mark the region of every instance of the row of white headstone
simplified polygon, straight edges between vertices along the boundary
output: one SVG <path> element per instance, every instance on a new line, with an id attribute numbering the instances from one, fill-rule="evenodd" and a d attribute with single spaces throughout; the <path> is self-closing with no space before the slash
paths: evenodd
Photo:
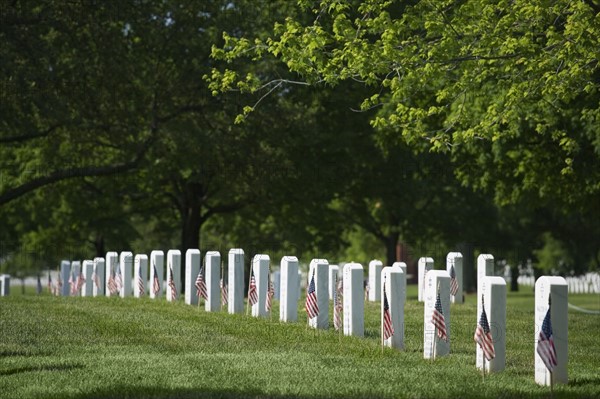
<path id="1" fill-rule="evenodd" d="M 0 277 L 0 297 L 4 296 L 8 296 L 10 293 L 10 275 L 6 274 L 1 274 Z"/>
<path id="2" fill-rule="evenodd" d="M 598 273 L 589 272 L 581 276 L 569 276 L 564 278 L 568 286 L 569 293 L 574 294 L 584 294 L 591 293 L 600 294 L 600 274 Z M 534 276 L 519 276 L 517 280 L 520 285 L 529 286 L 534 286 L 536 281 Z"/>
<path id="3" fill-rule="evenodd" d="M 433 258 L 419 258 L 418 291 L 420 301 L 424 301 L 424 357 L 428 359 L 449 354 L 451 338 L 450 302 L 462 303 L 462 254 L 454 252 L 447 255 L 446 270 L 433 270 Z M 106 257 L 83 262 L 83 270 L 77 270 L 79 262 L 61 264 L 61 277 L 67 282 L 70 273 L 83 273 L 85 284 L 81 295 L 103 295 L 108 293 L 108 275 L 118 268 L 124 279 L 119 296 L 128 296 L 130 292 L 139 297 L 140 291 L 135 283 L 139 274 L 144 282 L 153 281 L 155 273 L 162 287 L 164 264 L 163 251 L 152 251 L 149 279 L 145 276 L 148 266 L 146 255 L 136 255 L 135 261 L 131 252 L 109 252 Z M 476 358 L 477 367 L 488 372 L 503 370 L 505 366 L 506 326 L 506 284 L 503 278 L 493 276 L 494 260 L 493 255 L 483 254 L 477 258 L 477 298 L 483 298 L 483 303 L 478 300 L 477 319 L 485 307 L 495 345 L 495 358 L 484 363 L 481 348 L 477 345 Z M 381 342 L 386 346 L 400 349 L 404 348 L 404 305 L 406 301 L 406 265 L 400 261 L 389 267 L 384 267 L 380 261 L 374 260 L 369 263 L 368 300 L 379 301 L 386 296 L 394 334 Z M 554 382 L 566 382 L 567 342 L 567 285 L 561 277 L 541 277 L 536 284 L 536 302 L 535 315 L 536 329 L 535 346 L 545 314 L 548 310 L 548 294 L 553 293 L 552 314 L 555 344 L 559 363 L 553 373 Z M 342 267 L 343 295 L 343 335 L 364 336 L 364 276 L 362 264 L 348 263 Z M 328 263 L 327 259 L 313 259 L 310 263 L 307 279 L 307 288 L 313 278 L 318 309 L 327 309 L 308 321 L 310 327 L 321 329 L 329 329 L 329 302 L 334 296 L 340 267 Z M 293 322 L 298 320 L 298 302 L 300 298 L 300 277 L 297 257 L 284 256 L 280 264 L 279 294 L 280 302 L 280 321 Z M 244 250 L 230 249 L 227 268 L 228 313 L 244 313 Z M 266 305 L 269 286 L 270 260 L 268 255 L 260 254 L 253 257 L 251 265 L 257 292 L 257 301 L 252 307 L 252 315 L 256 317 L 269 317 Z M 219 252 L 211 251 L 205 255 L 204 275 L 207 291 L 205 309 L 210 312 L 220 309 L 221 260 Z M 200 267 L 200 250 L 187 250 L 185 277 L 186 292 L 185 303 L 198 304 L 198 298 L 195 294 L 194 283 Z M 167 281 L 173 279 L 178 293 L 182 266 L 180 251 L 171 249 L 167 254 Z M 442 311 L 445 318 L 447 340 L 438 339 L 431 321 L 438 293 L 440 297 Z M 536 381 L 541 384 L 549 384 L 548 372 L 536 351 Z M 452 268 L 459 287 L 453 299 L 450 294 Z M 98 286 L 90 279 L 95 274 L 107 283 Z M 167 300 L 173 300 L 170 284 L 167 284 L 166 294 Z M 381 301 L 381 317 L 382 329 L 384 322 L 384 301 Z M 161 294 L 146 289 L 153 298 Z M 69 295 L 68 288 L 63 287 L 63 295 Z"/>

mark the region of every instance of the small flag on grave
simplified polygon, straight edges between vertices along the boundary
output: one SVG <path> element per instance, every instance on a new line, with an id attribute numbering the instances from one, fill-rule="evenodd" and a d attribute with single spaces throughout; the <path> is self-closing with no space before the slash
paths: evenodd
<path id="1" fill-rule="evenodd" d="M 115 281 L 115 277 L 114 270 L 111 270 L 110 273 L 107 285 L 110 293 L 112 295 L 116 294 L 118 290 L 117 289 Z"/>
<path id="2" fill-rule="evenodd" d="M 385 283 L 384 281 L 383 294 L 383 299 L 384 303 L 383 304 L 383 339 L 386 340 L 394 335 L 394 330 L 391 318 L 391 315 L 389 305 L 385 288 Z"/>
<path id="3" fill-rule="evenodd" d="M 173 275 L 173 271 L 172 267 L 169 266 L 170 273 L 169 277 L 168 284 L 171 290 L 171 300 L 174 301 L 177 299 L 177 291 Z"/>
<path id="4" fill-rule="evenodd" d="M 250 280 L 248 294 L 248 301 L 250 306 L 252 306 L 256 303 L 258 302 L 258 296 L 256 287 L 256 283 L 254 274 L 251 265 L 250 271 L 251 275 Z"/>
<path id="5" fill-rule="evenodd" d="M 342 321 L 342 313 L 343 309 L 342 304 L 343 280 L 337 280 L 335 295 L 334 293 L 334 326 L 335 330 L 339 330 L 342 326 L 343 322 Z"/>
<path id="6" fill-rule="evenodd" d="M 272 303 L 274 295 L 274 286 L 270 276 L 270 271 L 268 271 L 268 289 L 266 302 L 265 307 L 266 312 L 270 312 L 272 307 Z"/>
<path id="7" fill-rule="evenodd" d="M 543 361 L 547 369 L 552 372 L 555 366 L 557 366 L 557 361 L 556 350 L 554 345 L 551 321 L 551 296 L 549 296 L 549 307 L 542 324 L 542 328 L 539 334 L 538 339 L 537 352 Z"/>
<path id="8" fill-rule="evenodd" d="M 314 269 L 307 292 L 305 308 L 309 319 L 311 319 L 318 316 L 319 312 L 317 301 L 315 286 L 314 275 Z"/>
<path id="9" fill-rule="evenodd" d="M 83 285 L 85 284 L 85 279 L 83 273 L 83 269 L 81 269 L 77 280 L 77 292 L 80 293 L 81 293 Z"/>
<path id="10" fill-rule="evenodd" d="M 197 290 L 197 295 L 198 297 L 206 300 L 207 298 L 207 289 L 204 278 L 203 273 L 203 269 L 201 266 L 195 282 L 195 286 Z"/>
<path id="11" fill-rule="evenodd" d="M 452 296 L 456 295 L 458 291 L 458 283 L 455 270 L 454 265 L 451 265 L 450 272 L 450 292 Z"/>
<path id="12" fill-rule="evenodd" d="M 481 348 L 485 357 L 489 361 L 495 357 L 495 353 L 493 341 L 487 317 L 484 306 L 483 294 L 482 296 L 482 310 L 478 324 L 474 335 L 474 339 Z"/>
<path id="13" fill-rule="evenodd" d="M 77 291 L 77 279 L 78 278 L 74 277 L 74 272 L 72 273 L 70 273 L 69 279 L 68 281 L 70 289 L 70 293 L 72 297 L 73 296 L 76 295 Z"/>
<path id="14" fill-rule="evenodd" d="M 436 300 L 435 305 L 432 316 L 432 322 L 437 330 L 437 334 L 438 338 L 443 339 L 441 340 L 447 341 L 447 334 L 445 320 L 443 313 L 443 310 L 441 304 L 441 300 L 440 296 L 439 287 L 438 288 L 437 296 Z"/>
<path id="15" fill-rule="evenodd" d="M 223 278 L 221 278 L 220 281 L 221 295 L 221 299 L 222 305 L 227 305 L 228 301 L 228 295 L 227 288 L 227 284 L 225 283 Z"/>
<path id="16" fill-rule="evenodd" d="M 156 296 L 158 293 L 160 289 L 160 284 L 157 272 L 156 266 L 157 265 L 153 264 L 153 272 L 154 270 L 153 277 L 153 294 Z"/>
<path id="17" fill-rule="evenodd" d="M 121 273 L 120 266 L 117 262 L 116 267 L 114 280 L 115 288 L 115 293 L 119 292 L 121 290 L 122 286 L 123 283 Z"/>
<path id="18" fill-rule="evenodd" d="M 143 276 L 143 270 L 141 262 L 140 261 L 140 265 L 138 269 L 138 276 L 137 280 L 139 295 L 141 297 L 143 297 L 145 293 L 145 286 Z"/>
<path id="19" fill-rule="evenodd" d="M 53 292 L 53 285 L 51 275 L 49 270 L 48 273 L 48 279 L 47 286 L 48 292 L 52 294 Z"/>

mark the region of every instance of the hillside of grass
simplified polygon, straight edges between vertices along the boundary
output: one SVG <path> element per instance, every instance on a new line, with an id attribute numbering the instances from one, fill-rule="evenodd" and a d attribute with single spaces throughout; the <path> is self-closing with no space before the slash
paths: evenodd
<path id="1" fill-rule="evenodd" d="M 482 378 L 475 366 L 474 328 L 477 319 L 475 297 L 467 296 L 465 305 L 451 305 L 451 355 L 432 361 L 423 360 L 423 305 L 416 301 L 416 287 L 409 286 L 408 302 L 405 308 L 405 350 L 380 349 L 379 304 L 367 303 L 365 309 L 365 338 L 341 337 L 332 330 L 319 332 L 306 329 L 306 314 L 301 310 L 299 323 L 282 324 L 278 322 L 277 300 L 272 319 L 257 319 L 244 315 L 230 315 L 223 312 L 209 313 L 181 302 L 169 303 L 164 300 L 107 298 L 66 298 L 28 293 L 0 299 L 0 398 L 187 398 L 198 397 L 351 398 L 374 397 L 380 398 L 515 397 L 541 398 L 550 397 L 550 388 L 537 386 L 534 381 L 534 302 L 532 289 L 524 286 L 519 293 L 510 293 L 507 302 L 507 365 L 505 371 Z M 569 385 L 555 385 L 553 396 L 575 398 L 600 397 L 600 316 L 570 311 L 569 316 Z M 600 311 L 600 297 L 596 295 L 571 295 L 568 301 L 583 308 Z"/>

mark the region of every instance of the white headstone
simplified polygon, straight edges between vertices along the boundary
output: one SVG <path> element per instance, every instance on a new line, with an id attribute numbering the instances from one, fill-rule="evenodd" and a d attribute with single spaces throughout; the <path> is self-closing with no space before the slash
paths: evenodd
<path id="1" fill-rule="evenodd" d="M 483 357 L 483 352 L 480 346 L 476 343 L 476 367 L 481 370 L 485 359 L 485 368 L 486 372 L 497 372 L 505 369 L 506 349 L 506 296 L 507 292 L 506 287 L 506 281 L 501 277 L 491 276 L 487 276 L 482 278 L 481 290 L 479 298 L 477 298 L 477 318 L 476 323 L 479 323 L 480 318 L 482 311 L 481 295 L 483 295 L 484 305 L 494 346 L 495 357 L 489 361 Z"/>
<path id="2" fill-rule="evenodd" d="M 568 293 L 566 281 L 562 277 L 546 276 L 542 276 L 536 281 L 535 288 L 535 330 L 534 337 L 535 347 L 534 351 L 535 359 L 535 382 L 541 385 L 551 385 L 551 377 L 554 383 L 568 383 L 568 375 L 567 371 L 568 357 Z M 549 309 L 553 340 L 556 353 L 556 360 L 557 364 L 550 374 L 537 350 L 544 320 Z M 548 304 L 551 297 L 551 306 Z"/>
<path id="3" fill-rule="evenodd" d="M 329 265 L 327 260 L 323 259 L 313 259 L 310 263 L 307 284 L 314 275 L 315 288 L 317 303 L 319 310 L 318 316 L 309 320 L 309 326 L 314 328 L 323 329 L 327 329 L 329 324 L 329 296 L 328 289 Z"/>
<path id="4" fill-rule="evenodd" d="M 281 261 L 280 270 L 281 268 L 280 289 L 280 321 L 287 322 L 296 322 L 298 317 L 297 310 L 298 312 L 299 288 L 298 259 L 294 256 L 284 256 Z"/>
<path id="5" fill-rule="evenodd" d="M 339 269 L 338 265 L 330 265 L 329 267 L 328 286 L 329 284 L 328 291 L 329 295 L 329 299 L 333 301 L 335 293 L 336 290 L 335 283 L 339 274 Z"/>
<path id="6" fill-rule="evenodd" d="M 113 279 L 118 265 L 118 258 L 119 256 L 117 252 L 107 252 L 105 259 L 106 260 L 105 265 L 105 295 L 110 298 L 111 294 L 109 287 L 109 280 L 112 275 Z"/>
<path id="7" fill-rule="evenodd" d="M 455 295 L 450 295 L 451 303 L 456 303 L 461 304 L 464 302 L 463 293 L 463 255 L 459 252 L 451 252 L 447 254 L 446 263 L 446 269 L 450 275 L 451 268 L 454 268 L 455 277 L 458 285 L 458 289 Z"/>
<path id="8" fill-rule="evenodd" d="M 71 266 L 69 260 L 62 260 L 61 262 L 60 273 L 59 278 L 62 285 L 60 292 L 60 296 L 70 296 L 70 288 L 68 283 L 71 270 Z"/>
<path id="9" fill-rule="evenodd" d="M 133 293 L 132 279 L 133 275 L 133 256 L 132 252 L 125 251 L 120 254 L 119 264 L 121 268 L 122 284 L 119 294 L 122 297 L 127 297 L 132 295 Z"/>
<path id="10" fill-rule="evenodd" d="M 383 263 L 379 260 L 371 260 L 369 263 L 369 268 L 368 285 L 369 289 L 368 296 L 368 300 L 372 302 L 375 301 L 380 301 L 381 287 L 381 274 L 383 267 Z"/>
<path id="11" fill-rule="evenodd" d="M 353 336 L 364 337 L 364 289 L 363 284 L 364 274 L 362 265 L 357 263 L 346 263 L 343 268 L 343 321 L 344 335 L 349 336 Z"/>
<path id="12" fill-rule="evenodd" d="M 252 306 L 251 312 L 253 317 L 268 317 L 269 313 L 266 309 L 266 301 L 268 289 L 270 256 L 263 254 L 258 254 L 253 257 L 251 267 L 252 267 L 256 283 L 257 298 L 259 299 Z"/>
<path id="13" fill-rule="evenodd" d="M 418 301 L 420 302 L 424 301 L 424 297 L 425 285 L 424 283 L 426 274 L 431 270 L 433 270 L 434 266 L 434 260 L 430 257 L 421 257 L 418 261 Z"/>
<path id="14" fill-rule="evenodd" d="M 133 289 L 134 297 L 139 298 L 144 297 L 148 295 L 148 256 L 145 254 L 136 254 L 134 260 L 134 272 Z"/>
<path id="15" fill-rule="evenodd" d="M 199 300 L 195 283 L 199 273 L 201 261 L 201 253 L 199 249 L 189 249 L 186 251 L 185 272 L 185 303 L 189 305 L 197 305 Z M 206 282 L 206 271 L 203 270 L 205 282 Z"/>
<path id="16" fill-rule="evenodd" d="M 167 301 L 176 301 L 180 297 L 181 291 L 181 251 L 174 249 L 167 251 L 167 265 L 166 270 L 167 274 L 166 287 L 166 297 Z"/>
<path id="17" fill-rule="evenodd" d="M 406 297 L 407 277 L 407 266 L 405 262 L 394 262 L 392 265 L 393 268 L 399 268 L 403 271 L 402 277 L 404 280 L 404 294 L 403 303 L 406 303 Z"/>
<path id="18" fill-rule="evenodd" d="M 393 335 L 384 341 L 385 346 L 399 349 L 403 349 L 404 345 L 404 302 L 406 287 L 406 280 L 405 275 L 401 267 L 397 266 L 383 268 L 382 272 L 381 297 L 381 331 L 383 331 L 384 319 L 384 289 L 388 305 L 391 320 L 394 332 Z"/>
<path id="19" fill-rule="evenodd" d="M 149 282 L 149 294 L 150 298 L 158 298 L 162 297 L 164 280 L 164 252 L 160 250 L 153 250 L 150 255 Z M 155 291 L 155 282 L 159 283 L 158 284 L 158 289 L 159 290 Z"/>
<path id="20" fill-rule="evenodd" d="M 83 284 L 81 295 L 84 296 L 92 296 L 93 294 L 94 283 L 93 282 L 93 272 L 94 264 L 92 260 L 84 260 L 83 262 L 82 271 L 85 283 Z"/>
<path id="21" fill-rule="evenodd" d="M 425 287 L 425 292 L 424 297 L 425 301 L 424 308 L 424 359 L 430 359 L 449 354 L 451 334 L 450 327 L 450 277 L 447 271 L 443 270 L 431 270 L 426 274 L 424 283 Z M 446 330 L 447 340 L 442 339 L 438 337 L 438 331 L 432 321 L 438 290 L 439 289 L 442 311 L 444 318 Z"/>
<path id="22" fill-rule="evenodd" d="M 100 296 L 105 296 L 105 261 L 103 257 L 95 257 L 93 263 L 94 270 L 93 281 L 94 279 L 93 288 L 93 297 Z"/>
<path id="23" fill-rule="evenodd" d="M 212 312 L 219 311 L 221 306 L 220 278 L 221 270 L 221 257 L 219 251 L 208 251 L 205 256 L 205 265 L 204 276 L 207 289 L 207 299 L 205 303 L 205 310 L 208 312 Z"/>
<path id="24" fill-rule="evenodd" d="M 0 274 L 0 297 L 2 297 L 10 295 L 10 275 L 6 274 L 2 274 L 1 276 Z"/>
<path id="25" fill-rule="evenodd" d="M 480 300 L 481 296 L 481 282 L 485 276 L 494 276 L 494 257 L 490 254 L 480 254 L 477 259 L 477 296 Z"/>
<path id="26" fill-rule="evenodd" d="M 244 253 L 243 249 L 236 248 L 234 249 L 230 249 L 228 256 L 228 312 L 231 314 L 244 312 L 244 289 L 245 285 L 244 276 Z"/>

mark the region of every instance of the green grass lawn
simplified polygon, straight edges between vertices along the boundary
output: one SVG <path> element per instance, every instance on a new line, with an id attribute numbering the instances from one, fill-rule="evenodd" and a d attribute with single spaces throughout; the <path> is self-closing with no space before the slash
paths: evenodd
<path id="1" fill-rule="evenodd" d="M 0 298 L 0 398 L 91 398 L 272 397 L 284 398 L 301 397 L 325 398 L 392 397 L 426 398 L 469 397 L 550 397 L 549 388 L 536 385 L 534 381 L 534 302 L 532 288 L 523 286 L 519 293 L 509 293 L 507 315 L 507 363 L 505 371 L 488 376 L 484 381 L 475 367 L 475 346 L 473 336 L 477 315 L 474 295 L 468 296 L 464 305 L 453 305 L 451 309 L 451 355 L 434 361 L 423 360 L 423 306 L 416 301 L 416 286 L 409 286 L 408 302 L 405 308 L 405 351 L 386 349 L 382 355 L 379 332 L 379 304 L 366 303 L 365 338 L 341 337 L 333 330 L 317 332 L 306 329 L 304 312 L 299 312 L 301 323 L 279 324 L 276 300 L 273 320 L 255 319 L 249 316 L 204 312 L 181 302 L 173 304 L 164 300 L 105 298 L 63 298 L 32 294 L 20 295 L 20 288 L 15 286 L 10 297 Z M 569 385 L 555 385 L 554 397 L 600 397 L 600 316 L 569 311 Z M 600 310 L 600 297 L 596 295 L 570 295 L 569 302 L 587 309 Z"/>

